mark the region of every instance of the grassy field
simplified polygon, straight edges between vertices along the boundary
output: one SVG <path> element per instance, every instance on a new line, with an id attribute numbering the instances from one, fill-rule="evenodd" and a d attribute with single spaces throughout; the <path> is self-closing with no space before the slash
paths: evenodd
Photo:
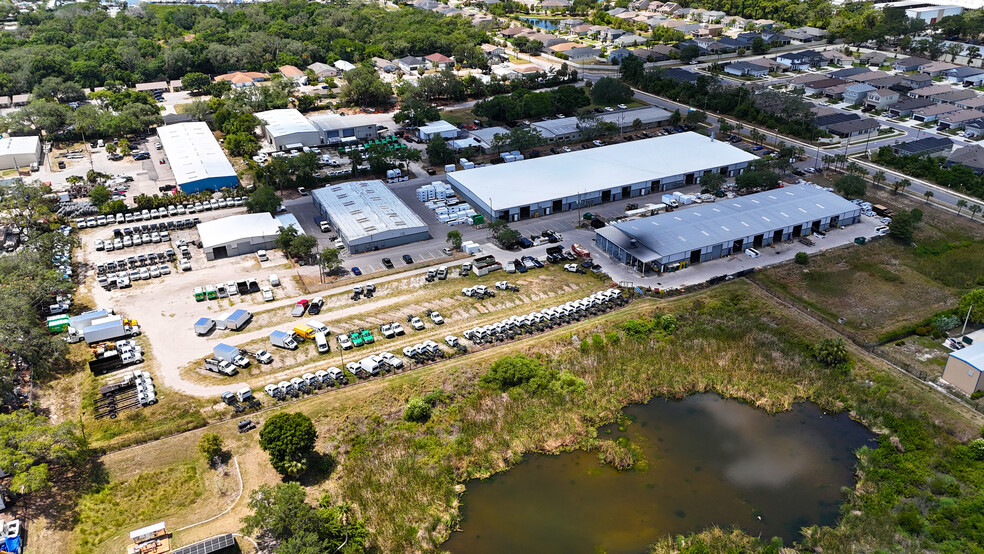
<path id="1" fill-rule="evenodd" d="M 980 500 L 984 478 L 984 462 L 968 462 L 958 442 L 976 436 L 984 418 L 889 369 L 850 345 L 854 366 L 849 374 L 820 367 L 811 357 L 811 344 L 830 333 L 812 320 L 787 311 L 751 284 L 741 281 L 668 301 L 649 300 L 530 339 L 293 403 L 287 410 L 304 412 L 314 419 L 320 434 L 318 450 L 334 453 L 340 465 L 333 475 L 304 477 L 311 499 L 326 491 L 335 499 L 352 503 L 371 529 L 373 549 L 384 552 L 435 550 L 457 526 L 459 497 L 469 478 L 483 477 L 508 468 L 529 453 L 596 447 L 595 426 L 615 419 L 623 406 L 659 395 L 679 396 L 712 390 L 771 411 L 788 409 L 795 401 L 814 400 L 826 410 L 846 410 L 882 435 L 879 448 L 860 451 L 860 484 L 846 495 L 845 520 L 835 529 L 809 530 L 807 544 L 830 551 L 940 548 L 940 537 L 950 541 L 952 551 L 964 551 L 974 535 L 958 517 Z M 518 351 L 584 380 L 584 391 L 561 389 L 536 392 L 515 389 L 506 395 L 476 384 L 493 360 Z M 171 479 L 181 479 L 201 431 L 106 455 L 103 459 L 114 484 L 143 472 L 167 471 Z M 247 490 L 275 479 L 253 435 L 238 436 L 231 421 L 209 429 L 221 433 L 240 461 Z M 429 423 L 405 423 L 401 415 L 409 397 L 438 391 L 444 394 Z M 181 535 L 184 542 L 236 527 L 246 509 L 239 502 L 229 514 Z M 711 530 L 686 541 L 761 549 L 764 545 L 744 535 Z M 640 326 L 657 312 L 675 314 L 677 327 L 671 335 L 638 333 Z M 902 509 L 917 508 L 916 520 L 937 526 L 936 532 L 900 534 L 896 525 Z M 210 486 L 202 485 L 202 499 L 189 501 L 187 510 L 220 512 L 227 505 L 205 500 Z M 104 513 L 107 498 L 83 498 L 86 513 Z M 154 500 L 136 495 L 132 510 L 138 513 Z M 94 551 L 104 552 L 117 543 L 107 537 Z M 956 483 L 962 495 L 954 497 L 946 482 Z M 889 441 L 895 436 L 906 451 L 901 453 Z M 959 466 L 947 462 L 962 455 Z M 135 524 L 117 530 L 120 537 Z"/>
<path id="2" fill-rule="evenodd" d="M 807 266 L 788 264 L 771 268 L 756 274 L 754 279 L 833 324 L 838 325 L 851 337 L 861 342 L 876 342 L 887 332 L 924 319 L 936 313 L 953 307 L 961 294 L 984 283 L 984 228 L 978 223 L 930 208 L 920 202 L 890 193 L 874 191 L 868 194 L 870 200 L 898 209 L 924 209 L 924 219 L 917 231 L 912 245 L 903 245 L 888 238 L 875 241 L 861 248 L 844 249 L 813 257 Z"/>

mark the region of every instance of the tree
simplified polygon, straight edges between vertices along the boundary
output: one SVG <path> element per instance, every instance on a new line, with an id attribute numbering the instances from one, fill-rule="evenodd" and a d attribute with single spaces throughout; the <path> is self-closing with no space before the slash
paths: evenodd
<path id="1" fill-rule="evenodd" d="M 969 210 L 972 214 L 972 218 L 973 220 L 976 215 L 976 214 L 980 213 L 982 209 L 980 205 L 976 204 L 969 206 Z"/>
<path id="2" fill-rule="evenodd" d="M 685 63 L 688 63 L 693 60 L 700 56 L 700 49 L 695 45 L 691 44 L 681 49 L 680 54 L 680 60 Z"/>
<path id="3" fill-rule="evenodd" d="M 368 534 L 363 521 L 357 518 L 346 504 L 334 505 L 327 494 L 321 496 L 316 507 L 305 503 L 306 491 L 296 481 L 274 485 L 262 485 L 250 494 L 248 503 L 251 513 L 243 518 L 242 533 L 256 536 L 262 544 L 271 544 L 274 554 L 316 554 L 340 552 L 344 554 L 358 554 L 364 552 Z"/>
<path id="4" fill-rule="evenodd" d="M 463 239 L 461 232 L 456 230 L 448 231 L 446 242 L 452 245 L 453 250 L 460 250 L 462 245 Z"/>
<path id="5" fill-rule="evenodd" d="M 381 80 L 378 74 L 374 69 L 364 66 L 359 66 L 345 74 L 346 84 L 342 87 L 341 96 L 346 103 L 362 107 L 371 106 L 376 107 L 389 105 L 392 101 L 392 87 Z"/>
<path id="6" fill-rule="evenodd" d="M 297 229 L 292 226 L 288 226 L 281 229 L 275 241 L 276 246 L 286 253 L 289 249 L 292 242 L 299 234 Z"/>
<path id="7" fill-rule="evenodd" d="M 118 148 L 116 144 L 112 142 L 108 142 L 110 143 L 106 143 L 105 148 L 107 153 L 112 154 L 117 152 Z"/>
<path id="8" fill-rule="evenodd" d="M 897 194 L 903 192 L 905 188 L 911 186 L 911 182 L 908 178 L 904 178 L 893 183 L 893 192 Z"/>
<path id="9" fill-rule="evenodd" d="M 736 177 L 735 181 L 736 187 L 740 190 L 768 190 L 777 187 L 780 180 L 779 175 L 773 172 L 765 170 L 757 170 L 753 171 L 746 171 Z"/>
<path id="10" fill-rule="evenodd" d="M 922 212 L 918 210 L 901 210 L 893 216 L 891 223 L 889 223 L 889 235 L 898 240 L 905 243 L 911 242 L 915 231 L 915 226 L 922 218 Z"/>
<path id="11" fill-rule="evenodd" d="M 594 103 L 604 105 L 620 104 L 630 102 L 633 96 L 632 88 L 616 78 L 610 77 L 601 77 L 593 86 L 591 90 L 591 98 Z"/>
<path id="12" fill-rule="evenodd" d="M 700 181 L 701 186 L 706 189 L 712 194 L 720 190 L 726 180 L 724 176 L 717 172 L 714 172 L 703 175 Z"/>
<path id="13" fill-rule="evenodd" d="M 849 355 L 843 338 L 839 337 L 835 338 L 827 338 L 820 340 L 814 348 L 814 355 L 817 360 L 828 367 L 834 367 L 843 365 L 848 361 Z"/>
<path id="14" fill-rule="evenodd" d="M 517 354 L 498 359 L 491 365 L 489 370 L 481 377 L 480 381 L 483 385 L 490 386 L 501 391 L 505 391 L 528 382 L 544 369 L 541 363 L 535 359 L 526 356 L 522 354 Z"/>
<path id="15" fill-rule="evenodd" d="M 935 197 L 934 196 L 934 192 L 931 190 L 926 190 L 924 193 L 925 200 L 927 204 L 930 202 L 931 198 Z"/>
<path id="16" fill-rule="evenodd" d="M 444 138 L 438 135 L 432 138 L 425 149 L 429 163 L 436 166 L 441 166 L 453 163 L 455 160 L 455 154 Z"/>
<path id="17" fill-rule="evenodd" d="M 97 208 L 102 206 L 111 199 L 112 193 L 105 185 L 99 184 L 92 188 L 89 196 L 91 201 Z"/>
<path id="18" fill-rule="evenodd" d="M 423 423 L 430 419 L 431 413 L 431 406 L 420 397 L 412 397 L 409 401 L 404 412 L 404 418 L 406 421 Z"/>
<path id="19" fill-rule="evenodd" d="M 958 208 L 958 215 L 959 215 L 962 209 L 968 206 L 968 202 L 966 200 L 962 199 L 958 199 L 956 203 L 956 207 Z"/>
<path id="20" fill-rule="evenodd" d="M 864 196 L 866 192 L 866 182 L 862 177 L 855 175 L 844 175 L 836 180 L 833 184 L 834 189 L 849 199 L 856 198 L 860 198 Z"/>
<path id="21" fill-rule="evenodd" d="M 304 259 L 308 257 L 314 249 L 318 246 L 318 242 L 316 238 L 307 234 L 299 234 L 291 240 L 289 245 L 285 252 L 289 256 L 294 259 Z"/>
<path id="22" fill-rule="evenodd" d="M 981 52 L 980 47 L 976 46 L 970 46 L 967 50 L 968 65 L 971 66 L 973 65 L 973 60 L 981 57 Z"/>
<path id="23" fill-rule="evenodd" d="M 728 135 L 731 131 L 735 129 L 735 128 L 730 122 L 723 118 L 718 118 L 717 121 L 720 131 L 722 135 Z"/>
<path id="24" fill-rule="evenodd" d="M 690 125 L 696 125 L 702 123 L 706 121 L 707 117 L 706 113 L 700 110 L 690 110 L 685 117 L 684 121 Z"/>
<path id="25" fill-rule="evenodd" d="M 511 248 L 519 239 L 520 233 L 510 228 L 504 220 L 497 219 L 489 223 L 489 229 L 497 243 L 504 248 Z"/>
<path id="26" fill-rule="evenodd" d="M 131 149 L 129 141 L 125 138 L 121 138 L 117 143 L 118 152 L 125 157 L 131 153 Z"/>
<path id="27" fill-rule="evenodd" d="M 12 475 L 9 490 L 23 495 L 47 489 L 51 484 L 51 479 L 60 473 L 52 471 L 52 466 L 67 466 L 80 463 L 85 459 L 86 447 L 84 440 L 76 434 L 76 425 L 72 422 L 66 422 L 53 426 L 46 417 L 37 415 L 28 410 L 21 409 L 9 414 L 0 414 L 0 469 Z"/>
<path id="28" fill-rule="evenodd" d="M 318 257 L 318 262 L 323 271 L 329 274 L 335 271 L 340 266 L 341 261 L 338 249 L 325 247 L 327 248 L 322 249 Z"/>
<path id="29" fill-rule="evenodd" d="M 225 136 L 225 146 L 231 155 L 243 157 L 250 157 L 256 154 L 260 148 L 259 140 L 251 133 L 238 132 Z"/>
<path id="30" fill-rule="evenodd" d="M 887 177 L 884 171 L 878 169 L 872 176 L 872 182 L 876 185 L 884 185 L 887 180 Z"/>
<path id="31" fill-rule="evenodd" d="M 756 37 L 752 40 L 751 47 L 752 53 L 755 55 L 762 55 L 768 52 L 769 46 L 762 37 Z"/>
<path id="32" fill-rule="evenodd" d="M 247 213 L 259 213 L 266 212 L 271 214 L 276 214 L 281 205 L 281 199 L 277 195 L 273 187 L 268 185 L 263 185 L 258 187 L 254 192 L 250 194 L 246 202 Z"/>
<path id="33" fill-rule="evenodd" d="M 682 121 L 683 117 L 678 108 L 670 116 L 669 121 L 668 119 L 670 127 L 675 127 L 679 125 Z"/>
<path id="34" fill-rule="evenodd" d="M 794 262 L 800 265 L 807 265 L 809 261 L 809 255 L 805 252 L 797 252 L 794 257 Z"/>
<path id="35" fill-rule="evenodd" d="M 401 109 L 395 114 L 393 118 L 396 123 L 413 127 L 418 127 L 432 121 L 436 121 L 440 119 L 440 113 L 436 107 L 419 99 L 413 98 L 401 100 Z"/>
<path id="36" fill-rule="evenodd" d="M 758 144 L 762 144 L 768 138 L 765 134 L 761 132 L 757 129 L 752 129 L 749 133 L 749 138 L 754 142 Z"/>
<path id="37" fill-rule="evenodd" d="M 205 93 L 212 83 L 211 79 L 206 75 L 200 72 L 192 72 L 184 75 L 181 81 L 182 88 L 191 92 L 197 95 Z"/>
<path id="38" fill-rule="evenodd" d="M 260 431 L 260 447 L 269 454 L 272 467 L 285 476 L 289 467 L 286 462 L 298 462 L 306 460 L 313 450 L 317 436 L 317 432 L 311 419 L 305 415 L 297 412 L 283 412 L 272 416 L 266 421 Z"/>
<path id="39" fill-rule="evenodd" d="M 204 433 L 198 443 L 198 448 L 204 460 L 211 465 L 215 465 L 215 461 L 220 458 L 223 452 L 223 442 L 220 436 L 214 433 Z"/>
<path id="40" fill-rule="evenodd" d="M 970 309 L 970 313 L 969 322 L 977 324 L 984 323 L 984 288 L 979 288 L 971 291 L 963 295 L 960 300 L 957 307 L 957 311 L 961 318 L 965 317 Z"/>
<path id="41" fill-rule="evenodd" d="M 945 47 L 944 51 L 951 56 L 951 62 L 955 62 L 956 57 L 962 52 L 963 46 L 962 44 L 954 43 L 950 43 Z"/>

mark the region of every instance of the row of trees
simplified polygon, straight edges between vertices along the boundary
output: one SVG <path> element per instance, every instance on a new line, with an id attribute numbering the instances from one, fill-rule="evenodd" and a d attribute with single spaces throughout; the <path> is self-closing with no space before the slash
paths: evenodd
<path id="1" fill-rule="evenodd" d="M 966 166 L 959 164 L 955 164 L 949 167 L 944 167 L 945 158 L 941 157 L 919 156 L 900 156 L 895 154 L 889 146 L 883 146 L 873 155 L 872 160 L 877 163 L 917 178 L 928 180 L 960 192 L 980 198 L 984 198 L 984 176 L 976 175 L 973 170 Z"/>
<path id="2" fill-rule="evenodd" d="M 569 85 L 564 85 L 553 90 L 542 92 L 535 92 L 525 89 L 520 89 L 508 95 L 497 96 L 477 103 L 473 109 L 473 113 L 477 116 L 500 122 L 514 122 L 518 120 L 542 117 L 559 113 L 570 114 L 576 113 L 579 109 L 588 106 L 591 101 L 582 88 Z"/>

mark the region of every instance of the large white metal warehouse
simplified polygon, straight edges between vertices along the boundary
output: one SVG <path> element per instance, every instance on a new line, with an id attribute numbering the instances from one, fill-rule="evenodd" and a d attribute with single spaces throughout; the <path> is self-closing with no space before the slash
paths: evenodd
<path id="1" fill-rule="evenodd" d="M 11 137 L 0 139 L 0 169 L 11 169 L 29 166 L 33 163 L 39 163 L 42 155 L 42 145 L 39 137 L 35 136 L 24 136 L 20 137 Z"/>
<path id="2" fill-rule="evenodd" d="M 401 245 L 430 238 L 427 225 L 379 179 L 341 183 L 311 191 L 314 204 L 321 214 L 339 234 L 351 254 Z"/>
<path id="3" fill-rule="evenodd" d="M 264 135 L 274 148 L 278 150 L 284 150 L 295 148 L 320 146 L 324 143 L 322 131 L 296 109 L 275 109 L 254 114 L 261 122 Z"/>
<path id="4" fill-rule="evenodd" d="M 238 185 L 238 177 L 232 165 L 205 122 L 188 122 L 158 127 L 157 131 L 160 141 L 179 188 L 184 192 L 189 193 L 211 190 L 216 191 L 225 187 L 234 187 Z"/>
<path id="5" fill-rule="evenodd" d="M 681 187 L 699 182 L 704 173 L 716 172 L 729 177 L 741 173 L 750 161 L 757 157 L 726 142 L 716 141 L 697 133 L 681 133 L 673 135 L 617 144 L 603 147 L 450 173 L 446 177 L 458 194 L 487 216 L 515 221 Z"/>
<path id="6" fill-rule="evenodd" d="M 856 223 L 860 220 L 861 207 L 835 194 L 811 185 L 794 185 L 652 216 L 616 223 L 597 230 L 595 240 L 598 247 L 614 258 L 634 267 L 644 274 L 647 269 L 662 272 L 679 270 L 693 264 L 738 253 L 752 247 L 757 248 Z"/>
<path id="7" fill-rule="evenodd" d="M 212 260 L 247 254 L 265 249 L 272 249 L 283 225 L 282 222 L 267 213 L 236 215 L 213 220 L 198 224 L 197 228 L 206 258 Z"/>

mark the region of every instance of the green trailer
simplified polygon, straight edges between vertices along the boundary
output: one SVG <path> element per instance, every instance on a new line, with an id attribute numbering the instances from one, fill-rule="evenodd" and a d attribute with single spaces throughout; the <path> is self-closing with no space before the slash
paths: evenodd
<path id="1" fill-rule="evenodd" d="M 481 214 L 477 214 L 472 216 L 472 224 L 475 225 L 480 225 L 484 223 L 484 216 Z"/>
<path id="2" fill-rule="evenodd" d="M 55 334 L 63 332 L 69 327 L 69 319 L 68 315 L 58 315 L 56 316 L 47 317 L 47 326 L 50 333 Z"/>

